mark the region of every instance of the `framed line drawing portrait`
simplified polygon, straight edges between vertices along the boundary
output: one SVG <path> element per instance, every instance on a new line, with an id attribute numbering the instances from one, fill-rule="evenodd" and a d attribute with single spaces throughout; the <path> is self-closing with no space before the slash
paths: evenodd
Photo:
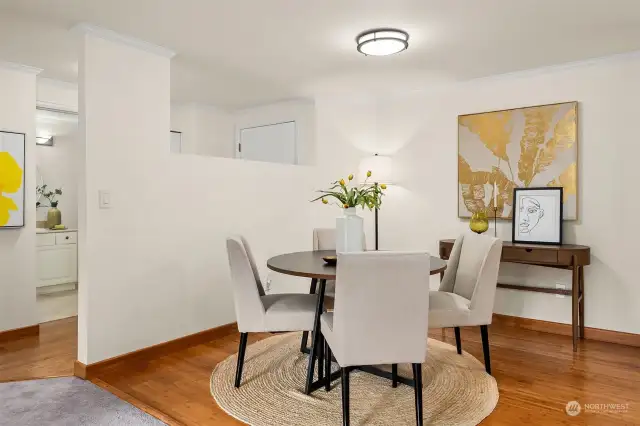
<path id="1" fill-rule="evenodd" d="M 26 147 L 25 140 L 25 134 L 6 131 L 0 131 L 0 229 L 18 228 L 24 226 L 25 222 L 25 151 Z"/>
<path id="2" fill-rule="evenodd" d="M 512 218 L 512 242 L 517 243 L 541 244 L 558 245 L 562 244 L 563 198 L 563 187 L 539 187 L 537 188 L 515 188 L 513 193 L 514 211 Z"/>

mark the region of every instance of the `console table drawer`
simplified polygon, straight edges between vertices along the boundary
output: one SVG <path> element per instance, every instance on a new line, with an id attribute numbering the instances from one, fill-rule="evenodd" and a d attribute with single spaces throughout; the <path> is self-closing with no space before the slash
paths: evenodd
<path id="1" fill-rule="evenodd" d="M 518 262 L 543 263 L 554 264 L 558 263 L 558 252 L 555 250 L 542 249 L 538 248 L 512 247 L 503 248 L 502 259 L 503 261 Z"/>

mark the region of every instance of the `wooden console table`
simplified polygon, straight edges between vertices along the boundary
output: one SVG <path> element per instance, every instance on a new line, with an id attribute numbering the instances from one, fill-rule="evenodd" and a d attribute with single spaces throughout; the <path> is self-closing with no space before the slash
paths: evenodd
<path id="1" fill-rule="evenodd" d="M 590 265 L 590 248 L 586 246 L 568 244 L 548 246 L 544 245 L 516 244 L 509 242 L 503 242 L 501 261 L 570 270 L 572 271 L 572 290 L 497 283 L 499 288 L 567 295 L 572 297 L 572 326 L 573 352 L 577 351 L 577 339 L 584 339 L 584 266 Z M 442 259 L 448 259 L 455 241 L 452 239 L 440 240 L 439 247 L 439 254 Z"/>

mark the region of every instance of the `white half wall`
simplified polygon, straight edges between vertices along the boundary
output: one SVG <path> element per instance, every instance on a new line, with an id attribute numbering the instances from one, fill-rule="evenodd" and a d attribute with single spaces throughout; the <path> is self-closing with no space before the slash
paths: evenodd
<path id="1" fill-rule="evenodd" d="M 0 65 L 0 130 L 22 133 L 26 133 L 25 190 L 25 227 L 18 229 L 0 229 L 0 331 L 11 330 L 37 324 L 35 277 L 35 132 L 36 74 L 33 69 L 23 69 L 19 66 Z"/>
<path id="2" fill-rule="evenodd" d="M 171 130 L 182 132 L 182 153 L 230 158 L 234 158 L 234 131 L 232 114 L 214 106 L 194 103 L 182 104 L 175 103 L 171 105 Z"/>
<path id="3" fill-rule="evenodd" d="M 266 258 L 283 252 L 307 249 L 311 243 L 309 195 L 313 189 L 313 168 L 243 161 L 207 156 L 169 154 L 170 109 L 169 90 L 169 59 L 160 56 L 86 34 L 80 66 L 81 132 L 86 139 L 83 187 L 80 196 L 80 268 L 79 309 L 79 360 L 84 363 L 94 363 L 105 359 L 235 321 L 225 240 L 231 234 L 243 234 L 248 238 L 264 277 Z M 98 190 L 110 191 L 112 205 L 110 209 L 99 209 Z M 302 280 L 301 291 L 308 291 L 309 280 Z"/>
<path id="4" fill-rule="evenodd" d="M 401 185 L 390 187 L 380 214 L 380 243 L 382 249 L 427 249 L 436 254 L 438 239 L 453 238 L 468 228 L 468 222 L 457 219 L 457 115 L 574 100 L 579 102 L 579 221 L 565 222 L 565 242 L 592 246 L 592 265 L 586 268 L 585 285 L 585 326 L 640 334 L 640 312 L 637 308 L 640 292 L 634 257 L 640 199 L 635 196 L 637 183 L 640 179 L 640 149 L 637 143 L 637 101 L 640 97 L 640 55 L 634 54 L 564 67 L 536 70 L 472 81 L 431 91 L 394 96 L 332 97 L 317 97 L 316 104 L 318 187 L 356 170 L 360 159 L 375 152 L 393 154 Z M 565 323 L 571 320 L 571 298 L 539 293 L 499 289 L 494 310 L 499 313 Z M 503 263 L 500 281 L 554 287 L 559 283 L 571 288 L 570 272 Z M 316 212 L 315 224 L 331 225 L 338 212 L 329 209 Z M 498 236 L 506 240 L 511 240 L 510 222 L 499 222 Z M 366 225 L 371 239 L 373 225 L 370 220 Z"/>

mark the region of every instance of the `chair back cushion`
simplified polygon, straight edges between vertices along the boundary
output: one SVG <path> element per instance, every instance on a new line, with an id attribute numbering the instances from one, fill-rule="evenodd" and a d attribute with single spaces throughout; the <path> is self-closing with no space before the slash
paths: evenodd
<path id="1" fill-rule="evenodd" d="M 335 228 L 315 228 L 313 231 L 313 250 L 336 250 L 336 232 Z M 366 238 L 364 232 L 362 235 L 362 249 L 365 250 L 366 248 Z"/>
<path id="2" fill-rule="evenodd" d="M 313 230 L 313 250 L 336 250 L 336 234 L 334 228 L 317 228 Z"/>
<path id="3" fill-rule="evenodd" d="M 260 296 L 265 296 L 265 292 L 261 282 L 261 280 L 255 259 L 252 253 L 250 246 L 247 241 L 243 236 L 239 236 L 242 243 L 252 270 L 252 271 Z"/>
<path id="4" fill-rule="evenodd" d="M 262 287 L 257 277 L 257 270 L 248 251 L 248 246 L 243 238 L 239 236 L 235 236 L 227 239 L 227 249 L 232 281 L 235 308 L 239 332 L 250 332 L 263 331 L 264 327 L 264 319 L 265 311 L 261 299 L 261 295 L 263 295 Z"/>
<path id="5" fill-rule="evenodd" d="M 473 233 L 469 233 L 464 235 L 458 264 L 456 272 L 455 281 L 453 292 L 469 300 L 472 298 L 484 261 L 493 242 L 493 238 Z"/>
<path id="6" fill-rule="evenodd" d="M 427 343 L 430 258 L 428 254 L 423 252 L 377 252 L 338 253 L 337 273 L 333 325 L 336 358 L 341 366 L 386 364 L 387 363 L 422 363 L 425 359 Z"/>
<path id="7" fill-rule="evenodd" d="M 456 241 L 452 250 L 446 271 L 440 287 L 440 291 L 452 292 L 470 301 L 470 308 L 474 321 L 483 324 L 490 324 L 493 311 L 502 246 L 501 240 L 485 235 L 480 235 L 469 232 L 460 236 Z"/>

